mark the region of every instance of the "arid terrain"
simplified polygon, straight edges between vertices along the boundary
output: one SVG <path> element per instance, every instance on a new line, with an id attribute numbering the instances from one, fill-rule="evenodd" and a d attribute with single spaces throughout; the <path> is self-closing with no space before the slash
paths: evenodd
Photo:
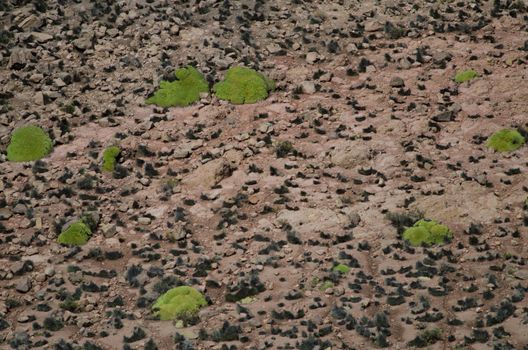
<path id="1" fill-rule="evenodd" d="M 0 0 L 0 349 L 161 349 L 298 349 L 302 350 L 373 349 L 528 349 L 528 145 L 508 153 L 495 152 L 484 145 L 491 134 L 505 128 L 516 128 L 528 135 L 528 6 L 526 0 L 343 0 L 335 1 L 135 0 L 119 1 L 73 0 Z M 189 64 L 202 72 L 211 85 L 220 80 L 229 67 L 241 65 L 256 69 L 275 81 L 275 89 L 265 101 L 236 106 L 206 93 L 192 106 L 164 108 L 144 104 L 147 97 L 178 68 Z M 200 310 L 197 322 L 161 321 L 153 317 L 151 306 L 168 289 L 183 285 L 192 286 L 205 295 L 208 305 Z M 53 151 L 42 160 L 18 163 L 7 161 L 6 151 L 13 129 L 28 124 L 41 126 L 53 140 Z M 454 237 L 444 245 L 414 248 L 401 238 L 403 229 L 421 217 L 438 221 L 450 227 Z M 57 243 L 57 237 L 66 226 L 88 212 L 99 222 L 86 245 L 71 248 Z M 117 144 L 122 150 L 114 173 L 100 171 L 104 148 Z M 456 74 L 469 68 L 479 73 L 477 78 L 461 83 L 453 81 Z M 338 264 L 349 266 L 346 272 L 335 271 Z"/>

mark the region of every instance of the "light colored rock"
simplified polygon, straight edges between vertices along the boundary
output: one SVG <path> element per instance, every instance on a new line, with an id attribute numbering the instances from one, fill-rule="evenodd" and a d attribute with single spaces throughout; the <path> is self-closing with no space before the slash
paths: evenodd
<path id="1" fill-rule="evenodd" d="M 74 47 L 78 49 L 83 51 L 88 49 L 92 47 L 93 45 L 93 34 L 88 33 L 73 41 L 73 43 Z"/>
<path id="2" fill-rule="evenodd" d="M 109 238 L 115 235 L 116 231 L 117 228 L 115 224 L 105 224 L 101 226 L 101 230 L 104 236 L 104 237 Z"/>
<path id="3" fill-rule="evenodd" d="M 234 168 L 229 161 L 224 158 L 216 159 L 200 166 L 190 174 L 183 178 L 182 185 L 190 188 L 209 189 L 219 183 L 223 179 L 231 175 Z"/>
<path id="4" fill-rule="evenodd" d="M 28 63 L 29 63 L 32 56 L 31 51 L 26 49 L 25 49 L 16 48 L 11 51 L 10 59 L 9 57 L 8 67 L 11 69 L 19 69 L 23 67 Z"/>
<path id="5" fill-rule="evenodd" d="M 267 45 L 266 48 L 271 54 L 276 54 L 280 52 L 282 48 L 276 43 L 274 43 Z"/>
<path id="6" fill-rule="evenodd" d="M 137 220 L 139 224 L 145 225 L 149 225 L 151 223 L 151 219 L 147 217 L 139 217 Z"/>
<path id="7" fill-rule="evenodd" d="M 7 208 L 0 208 L 0 220 L 5 220 L 9 219 L 12 215 L 11 211 Z"/>
<path id="8" fill-rule="evenodd" d="M 46 276 L 50 277 L 54 276 L 55 272 L 55 270 L 52 266 L 48 266 L 48 268 L 47 266 L 44 272 Z"/>
<path id="9" fill-rule="evenodd" d="M 303 81 L 300 86 L 303 93 L 308 94 L 312 94 L 316 92 L 316 88 L 314 83 L 310 81 Z"/>
<path id="10" fill-rule="evenodd" d="M 40 32 L 31 32 L 31 34 L 36 41 L 40 43 L 44 43 L 53 39 L 53 36 L 49 34 Z"/>
<path id="11" fill-rule="evenodd" d="M 277 221 L 287 223 L 293 227 L 293 229 L 300 233 L 310 233 L 338 228 L 342 228 L 350 223 L 350 218 L 346 215 L 334 210 L 328 209 L 302 208 L 299 210 L 294 211 L 290 210 L 283 210 L 278 213 L 277 217 Z"/>
<path id="12" fill-rule="evenodd" d="M 32 285 L 31 281 L 29 277 L 22 277 L 16 284 L 15 288 L 18 292 L 22 293 L 26 293 L 31 289 Z"/>
<path id="13" fill-rule="evenodd" d="M 369 149 L 360 143 L 358 142 L 350 142 L 352 143 L 342 144 L 335 148 L 330 154 L 331 160 L 335 165 L 348 169 L 350 169 L 360 165 L 364 165 L 368 159 L 369 153 Z"/>
<path id="14" fill-rule="evenodd" d="M 516 271 L 514 274 L 515 277 L 522 280 L 528 280 L 528 270 L 524 269 L 522 270 Z"/>
<path id="15" fill-rule="evenodd" d="M 383 24 L 375 20 L 364 23 L 366 24 L 365 25 L 365 31 L 368 32 L 372 32 L 379 31 L 383 28 Z"/>
<path id="16" fill-rule="evenodd" d="M 306 62 L 310 64 L 312 64 L 316 62 L 319 58 L 317 53 L 313 52 L 310 52 L 306 54 Z"/>
<path id="17" fill-rule="evenodd" d="M 346 46 L 346 51 L 349 53 L 357 52 L 358 50 L 357 46 L 353 43 L 351 43 Z"/>
<path id="18" fill-rule="evenodd" d="M 35 93 L 33 99 L 34 103 L 38 105 L 44 105 L 44 93 L 43 95 L 42 91 L 39 91 Z"/>

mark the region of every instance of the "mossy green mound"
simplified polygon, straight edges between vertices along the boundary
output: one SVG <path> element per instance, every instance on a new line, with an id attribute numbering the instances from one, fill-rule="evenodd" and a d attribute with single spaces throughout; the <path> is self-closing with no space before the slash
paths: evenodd
<path id="1" fill-rule="evenodd" d="M 458 72 L 455 76 L 454 80 L 458 83 L 462 83 L 473 79 L 477 77 L 478 77 L 478 73 L 476 71 L 472 70 L 465 70 L 467 71 Z"/>
<path id="2" fill-rule="evenodd" d="M 207 305 L 207 302 L 202 294 L 192 287 L 186 286 L 181 286 L 171 289 L 157 299 L 152 308 L 154 315 L 158 317 L 162 320 L 172 320 L 177 319 L 186 321 L 195 318 L 200 308 Z"/>
<path id="3" fill-rule="evenodd" d="M 346 265 L 342 264 L 337 264 L 333 269 L 333 271 L 338 272 L 342 274 L 348 273 L 350 271 L 350 267 Z"/>
<path id="4" fill-rule="evenodd" d="M 413 246 L 419 246 L 426 245 L 426 246 L 445 243 L 448 239 L 452 238 L 452 234 L 447 226 L 439 223 L 433 220 L 428 220 L 422 219 L 417 222 L 411 227 L 406 229 L 403 233 L 403 238 Z"/>
<path id="5" fill-rule="evenodd" d="M 40 127 L 32 125 L 16 128 L 11 135 L 11 141 L 7 148 L 7 160 L 15 162 L 24 162 L 38 160 L 48 155 L 52 149 L 52 141 L 49 137 Z"/>
<path id="6" fill-rule="evenodd" d="M 115 146 L 111 146 L 111 147 L 106 148 L 103 153 L 103 161 L 102 170 L 106 172 L 113 172 L 116 164 L 116 160 L 119 155 L 121 151 L 119 147 Z"/>
<path id="7" fill-rule="evenodd" d="M 146 104 L 154 104 L 163 107 L 181 106 L 179 107 L 187 106 L 197 101 L 200 97 L 200 93 L 209 91 L 209 87 L 207 82 L 201 73 L 193 67 L 189 66 L 179 69 L 175 72 L 176 80 L 172 81 L 161 81 L 159 89 L 154 94 L 146 100 Z"/>
<path id="8" fill-rule="evenodd" d="M 274 85 L 273 81 L 267 78 L 262 74 L 252 69 L 244 67 L 231 67 L 226 74 L 224 80 L 214 85 L 213 89 L 219 99 L 230 101 L 231 103 L 238 104 L 249 104 L 258 102 L 267 98 L 270 91 L 274 90 Z"/>
<path id="9" fill-rule="evenodd" d="M 324 291 L 330 288 L 332 288 L 334 287 L 334 283 L 332 281 L 326 280 L 319 286 L 319 290 L 322 291 Z"/>
<path id="10" fill-rule="evenodd" d="M 88 225 L 87 225 L 82 221 L 77 221 L 69 226 L 66 230 L 61 233 L 58 238 L 58 242 L 65 245 L 75 246 L 84 245 L 88 240 L 92 233 Z"/>
<path id="11" fill-rule="evenodd" d="M 524 137 L 517 130 L 513 129 L 504 129 L 495 133 L 487 139 L 486 146 L 496 151 L 501 152 L 509 152 L 514 151 L 520 148 L 526 141 Z"/>

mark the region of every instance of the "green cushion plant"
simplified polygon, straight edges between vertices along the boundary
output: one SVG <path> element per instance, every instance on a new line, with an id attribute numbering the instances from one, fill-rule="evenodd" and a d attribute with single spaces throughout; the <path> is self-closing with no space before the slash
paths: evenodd
<path id="1" fill-rule="evenodd" d="M 326 280 L 319 286 L 319 290 L 322 291 L 324 291 L 330 288 L 332 288 L 334 287 L 334 283 L 332 281 Z"/>
<path id="2" fill-rule="evenodd" d="M 117 146 L 111 146 L 107 148 L 106 148 L 103 153 L 103 161 L 102 170 L 106 172 L 113 172 L 116 164 L 116 160 L 119 155 L 121 151 L 119 147 Z"/>
<path id="3" fill-rule="evenodd" d="M 28 126 L 20 127 L 14 130 L 11 136 L 11 141 L 7 148 L 7 160 L 15 162 L 24 162 L 38 160 L 48 155 L 52 149 L 52 141 L 49 137 L 39 126 L 29 125 Z"/>
<path id="4" fill-rule="evenodd" d="M 152 307 L 155 316 L 159 317 L 162 320 L 173 320 L 177 319 L 187 322 L 196 318 L 198 311 L 208 304 L 204 296 L 194 288 L 187 286 L 180 286 L 171 289 L 159 297 Z"/>
<path id="5" fill-rule="evenodd" d="M 161 81 L 159 89 L 150 97 L 146 100 L 146 104 L 154 104 L 163 107 L 168 107 L 177 106 L 182 107 L 187 106 L 197 101 L 200 97 L 200 93 L 209 91 L 209 85 L 203 76 L 196 68 L 189 66 L 179 69 L 175 71 L 176 80 L 172 81 Z"/>
<path id="6" fill-rule="evenodd" d="M 349 272 L 350 271 L 350 267 L 346 265 L 342 264 L 337 264 L 333 269 L 333 271 L 338 272 L 342 274 L 345 274 Z"/>
<path id="7" fill-rule="evenodd" d="M 476 71 L 472 70 L 467 70 L 459 72 L 455 75 L 454 81 L 458 83 L 462 83 L 473 79 L 477 77 L 478 77 L 478 73 Z"/>
<path id="8" fill-rule="evenodd" d="M 270 91 L 274 90 L 274 82 L 255 70 L 248 68 L 238 66 L 240 67 L 231 67 L 227 72 L 223 81 L 219 82 L 213 86 L 213 90 L 218 98 L 236 104 L 249 104 L 258 102 L 267 98 Z"/>
<path id="9" fill-rule="evenodd" d="M 520 132 L 514 129 L 504 129 L 495 133 L 487 139 L 486 146 L 496 151 L 501 152 L 509 152 L 514 151 L 520 148 L 526 141 Z"/>
<path id="10" fill-rule="evenodd" d="M 60 234 L 58 238 L 58 242 L 65 245 L 74 246 L 84 245 L 88 240 L 92 233 L 90 227 L 81 220 L 71 224 L 67 229 Z"/>
<path id="11" fill-rule="evenodd" d="M 403 233 L 403 239 L 410 243 L 413 246 L 421 246 L 423 245 L 428 246 L 438 244 L 442 244 L 453 237 L 452 233 L 447 226 L 432 220 L 421 219 L 415 223 L 412 227 L 407 228 Z"/>

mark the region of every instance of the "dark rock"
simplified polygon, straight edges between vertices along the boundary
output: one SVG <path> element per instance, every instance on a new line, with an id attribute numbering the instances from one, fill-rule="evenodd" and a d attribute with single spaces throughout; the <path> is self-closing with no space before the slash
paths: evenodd
<path id="1" fill-rule="evenodd" d="M 452 111 L 446 111 L 433 116 L 433 118 L 432 119 L 437 122 L 445 122 L 454 121 L 455 119 L 455 113 Z"/>
<path id="2" fill-rule="evenodd" d="M 390 86 L 395 88 L 404 87 L 405 85 L 404 80 L 400 77 L 393 77 L 390 82 Z"/>

